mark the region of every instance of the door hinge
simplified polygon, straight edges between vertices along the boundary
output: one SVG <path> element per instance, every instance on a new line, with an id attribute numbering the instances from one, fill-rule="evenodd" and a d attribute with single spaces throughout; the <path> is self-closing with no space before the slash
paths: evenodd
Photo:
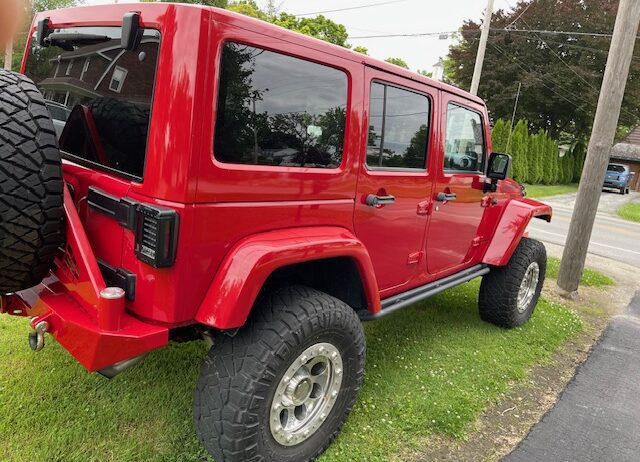
<path id="1" fill-rule="evenodd" d="M 419 252 L 414 252 L 410 254 L 409 254 L 407 262 L 407 264 L 412 265 L 410 264 L 415 264 L 419 263 L 424 253 L 423 251 L 417 251 Z"/>
<path id="2" fill-rule="evenodd" d="M 431 214 L 432 208 L 432 204 L 433 204 L 431 200 L 426 200 L 419 202 L 417 205 L 417 214 L 422 216 L 426 216 Z"/>

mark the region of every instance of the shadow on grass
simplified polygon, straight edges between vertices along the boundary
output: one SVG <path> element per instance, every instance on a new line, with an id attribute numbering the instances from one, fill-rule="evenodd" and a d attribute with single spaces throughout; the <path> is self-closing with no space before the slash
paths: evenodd
<path id="1" fill-rule="evenodd" d="M 342 434 L 321 461 L 386 460 L 399 449 L 415 446 L 418 440 L 434 432 L 460 437 L 468 431 L 481 411 L 504 391 L 510 382 L 524 378 L 529 367 L 545 359 L 564 341 L 581 330 L 578 318 L 562 307 L 542 301 L 530 323 L 521 328 L 507 331 L 481 322 L 477 314 L 477 282 L 462 286 L 379 321 L 367 324 L 368 357 L 366 380 L 358 402 Z M 94 374 L 87 374 L 67 353 L 51 341 L 42 353 L 32 354 L 26 343 L 27 326 L 24 320 L 2 317 L 0 323 L 0 444 L 3 449 L 2 460 L 127 461 L 210 461 L 196 440 L 191 421 L 192 393 L 206 348 L 203 342 L 175 345 L 150 354 L 144 363 L 109 381 Z"/>

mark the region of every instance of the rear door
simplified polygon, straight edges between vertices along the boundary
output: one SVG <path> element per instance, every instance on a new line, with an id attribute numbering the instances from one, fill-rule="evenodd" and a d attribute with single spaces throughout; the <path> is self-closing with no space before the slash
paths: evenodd
<path id="1" fill-rule="evenodd" d="M 486 237 L 478 234 L 481 220 L 487 203 L 483 190 L 484 182 L 484 169 L 487 153 L 488 128 L 485 123 L 484 108 L 443 92 L 441 107 L 444 126 L 441 132 L 444 145 L 444 153 L 439 161 L 438 172 L 434 194 L 434 205 L 427 237 L 428 271 L 432 274 L 451 272 L 466 265 L 472 259 L 474 251 Z"/>
<path id="2" fill-rule="evenodd" d="M 438 92 L 423 85 L 373 69 L 367 68 L 365 82 L 366 132 L 366 153 L 362 153 L 355 207 L 355 229 L 358 237 L 364 242 L 371 256 L 380 290 L 389 290 L 403 286 L 415 275 L 419 265 L 424 265 L 425 260 L 423 242 L 428 213 L 428 207 L 433 185 L 433 174 L 428 167 L 429 157 L 431 153 L 433 110 L 437 103 Z"/>
<path id="3" fill-rule="evenodd" d="M 115 267 L 121 266 L 127 206 L 123 199 L 128 195 L 132 185 L 143 181 L 151 106 L 160 40 L 160 32 L 145 28 L 137 51 L 128 51 L 121 48 L 121 27 L 69 27 L 56 30 L 57 40 L 51 40 L 48 46 L 38 46 L 32 41 L 24 71 L 36 84 L 44 96 L 59 137 L 59 144 L 65 164 L 65 180 L 70 186 L 92 248 L 100 263 Z"/>

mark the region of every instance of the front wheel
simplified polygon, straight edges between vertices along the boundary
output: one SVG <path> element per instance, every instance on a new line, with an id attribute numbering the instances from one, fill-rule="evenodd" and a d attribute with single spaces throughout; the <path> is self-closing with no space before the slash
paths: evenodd
<path id="1" fill-rule="evenodd" d="M 543 244 L 536 240 L 528 238 L 522 238 L 508 264 L 503 267 L 494 267 L 488 274 L 484 276 L 480 287 L 479 300 L 480 317 L 486 321 L 504 327 L 511 328 L 519 326 L 528 321 L 533 313 L 542 289 L 546 273 L 546 250 Z"/>
<path id="2" fill-rule="evenodd" d="M 196 430 L 201 441 L 217 462 L 261 461 L 298 462 L 312 460 L 327 448 L 341 428 L 355 400 L 363 379 L 365 359 L 365 339 L 361 323 L 353 309 L 334 297 L 307 287 L 295 286 L 279 290 L 265 297 L 255 308 L 256 312 L 244 327 L 234 336 L 220 335 L 203 365 L 194 400 L 194 418 Z"/>

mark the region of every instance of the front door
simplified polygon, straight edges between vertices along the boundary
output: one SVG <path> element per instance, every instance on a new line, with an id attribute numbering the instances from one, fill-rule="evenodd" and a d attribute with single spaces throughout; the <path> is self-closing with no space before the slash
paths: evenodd
<path id="1" fill-rule="evenodd" d="M 489 133 L 484 122 L 484 110 L 483 106 L 474 107 L 464 100 L 461 102 L 451 95 L 445 94 L 442 101 L 441 112 L 444 116 L 444 152 L 437 170 L 439 172 L 435 187 L 433 211 L 427 237 L 427 264 L 429 273 L 436 274 L 446 271 L 452 272 L 455 268 L 464 266 L 472 258 L 475 247 L 479 246 L 484 237 L 478 235 L 479 227 L 485 209 L 483 205 L 484 167 L 486 159 L 486 149 Z"/>
<path id="2" fill-rule="evenodd" d="M 437 101 L 437 91 L 411 81 L 378 70 L 366 69 L 367 81 L 365 99 L 366 138 L 362 137 L 367 150 L 362 155 L 357 191 L 354 222 L 357 236 L 364 242 L 371 256 L 380 290 L 399 288 L 407 283 L 425 261 L 423 241 L 426 228 L 429 199 L 432 193 L 433 183 L 431 169 L 427 168 L 431 150 L 432 114 Z"/>

